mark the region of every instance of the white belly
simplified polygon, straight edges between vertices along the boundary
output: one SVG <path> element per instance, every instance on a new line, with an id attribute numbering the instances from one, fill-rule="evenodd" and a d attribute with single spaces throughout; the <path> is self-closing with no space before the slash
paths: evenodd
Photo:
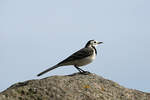
<path id="1" fill-rule="evenodd" d="M 78 67 L 86 65 L 90 63 L 94 60 L 96 56 L 95 53 L 93 55 L 80 60 L 75 61 L 75 65 Z"/>

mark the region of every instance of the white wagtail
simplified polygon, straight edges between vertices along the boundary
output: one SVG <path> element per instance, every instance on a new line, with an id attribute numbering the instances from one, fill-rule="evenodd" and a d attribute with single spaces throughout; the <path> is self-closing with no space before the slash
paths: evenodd
<path id="1" fill-rule="evenodd" d="M 40 76 L 47 72 L 52 70 L 61 66 L 74 65 L 74 66 L 80 73 L 84 73 L 88 71 L 85 71 L 78 67 L 86 65 L 92 62 L 95 58 L 97 54 L 97 51 L 95 47 L 99 44 L 103 43 L 104 42 L 100 42 L 93 40 L 89 40 L 91 41 L 88 41 L 84 48 L 83 48 L 78 51 L 74 53 L 70 56 L 64 60 L 54 66 L 49 68 L 42 72 L 37 75 L 38 76 Z"/>

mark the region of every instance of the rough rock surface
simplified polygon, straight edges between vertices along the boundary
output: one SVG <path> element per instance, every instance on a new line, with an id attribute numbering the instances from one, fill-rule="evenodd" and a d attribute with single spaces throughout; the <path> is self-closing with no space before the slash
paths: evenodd
<path id="1" fill-rule="evenodd" d="M 31 80 L 23 82 L 17 83 L 13 85 L 6 90 L 0 93 L 0 100 L 150 100 L 150 93 L 147 93 L 136 90 L 129 89 L 122 86 L 110 80 L 105 79 L 102 77 L 98 76 L 94 74 L 90 74 L 86 75 L 76 73 L 76 74 L 64 76 L 51 76 L 43 79 L 37 80 Z"/>

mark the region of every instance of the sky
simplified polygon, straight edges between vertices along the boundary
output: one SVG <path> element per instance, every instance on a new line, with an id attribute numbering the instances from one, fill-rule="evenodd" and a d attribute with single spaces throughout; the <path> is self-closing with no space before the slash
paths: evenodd
<path id="1" fill-rule="evenodd" d="M 38 73 L 56 64 L 78 50 L 84 47 L 87 41 L 93 39 L 104 42 L 104 44 L 97 46 L 97 50 L 98 54 L 95 60 L 90 64 L 81 68 L 91 72 L 110 80 L 112 80 L 127 88 L 135 89 L 146 92 L 150 92 L 150 72 L 150 17 L 150 1 L 148 0 L 0 0 L 0 69 L 0 92 L 6 89 L 15 83 L 33 79 L 39 79 L 50 76 L 57 75 L 69 75 L 78 71 L 72 66 L 66 66 L 58 68 L 40 77 L 36 76 Z"/>

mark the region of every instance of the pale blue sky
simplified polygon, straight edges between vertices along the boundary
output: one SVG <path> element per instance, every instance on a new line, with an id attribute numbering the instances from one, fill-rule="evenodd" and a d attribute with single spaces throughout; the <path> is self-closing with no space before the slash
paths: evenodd
<path id="1" fill-rule="evenodd" d="M 150 92 L 150 22 L 150 0 L 23 0 L 0 0 L 0 69 L 0 91 L 1 91 L 7 88 L 11 85 L 17 82 L 33 79 L 37 79 L 36 74 L 54 65 L 76 51 L 83 47 L 88 40 L 93 39 L 104 42 L 104 44 L 97 47 L 98 54 L 96 60 L 92 63 L 82 68 L 84 69 L 108 79 L 112 80 L 128 88 L 136 89 L 147 92 Z M 65 75 L 77 72 L 75 68 L 71 66 L 65 66 L 52 71 L 39 78 L 55 75 Z"/>

